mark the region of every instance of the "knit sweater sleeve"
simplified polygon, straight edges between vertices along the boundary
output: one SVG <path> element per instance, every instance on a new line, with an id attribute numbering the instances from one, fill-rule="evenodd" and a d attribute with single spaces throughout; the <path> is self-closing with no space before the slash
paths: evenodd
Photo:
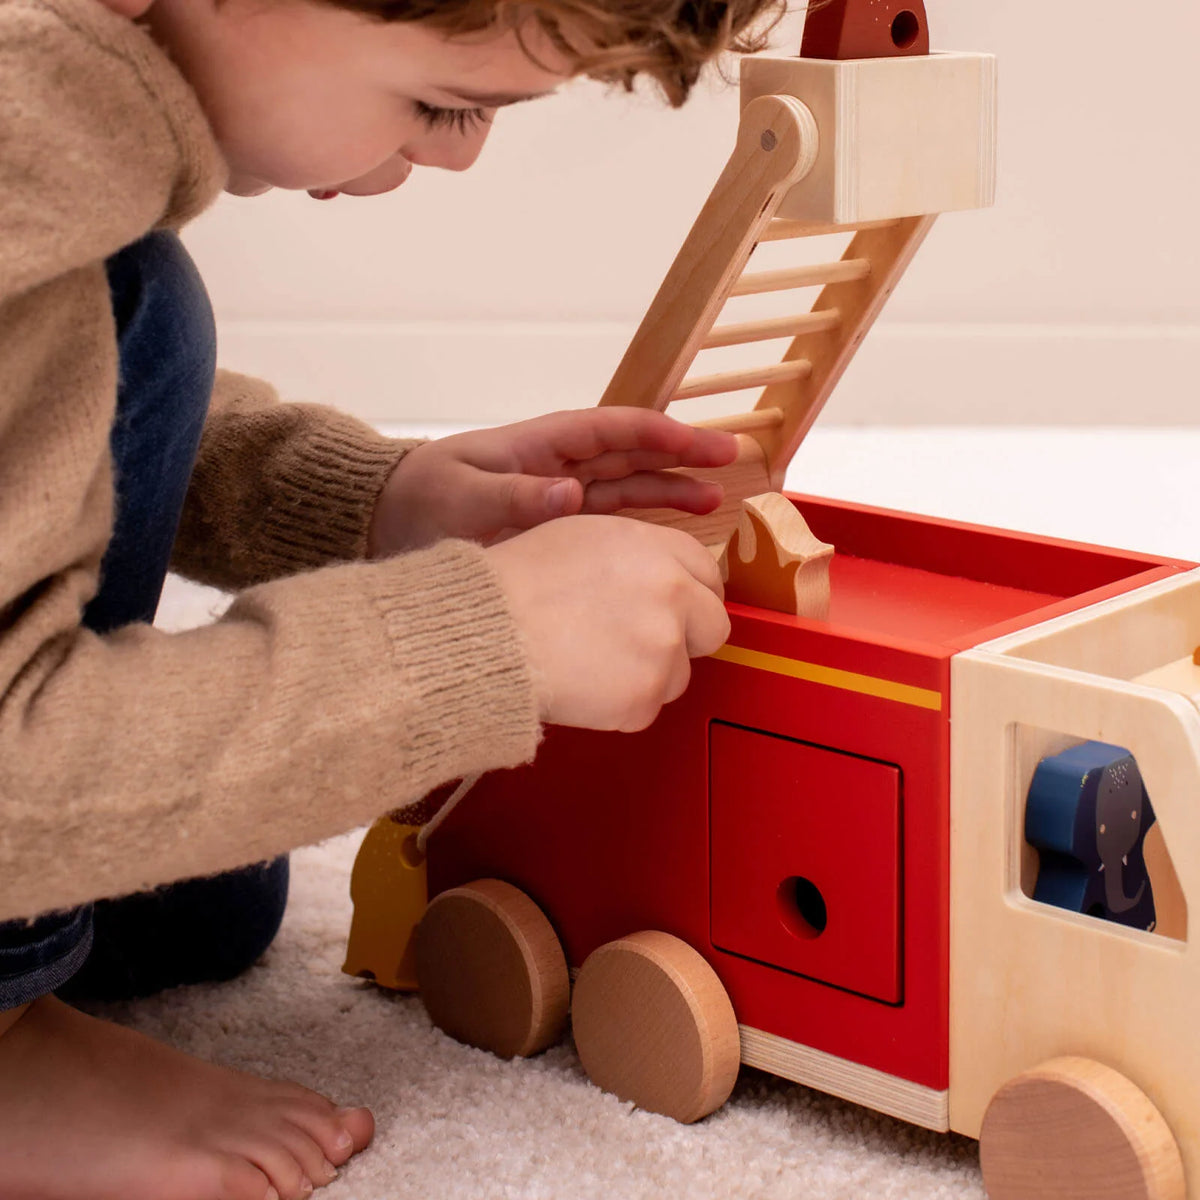
<path id="1" fill-rule="evenodd" d="M 414 442 L 383 437 L 367 425 L 329 407 L 280 401 L 270 384 L 243 375 L 219 371 L 173 554 L 172 567 L 184 576 L 230 591 L 313 567 L 363 558 L 370 516 L 386 478 Z"/>
<path id="2" fill-rule="evenodd" d="M 4 0 L 0 19 L 0 921 L 233 867 L 352 828 L 457 776 L 529 760 L 539 739 L 537 707 L 521 636 L 484 550 L 451 540 L 419 553 L 376 563 L 344 562 L 248 588 L 214 625 L 174 635 L 139 624 L 99 637 L 80 625 L 111 529 L 113 493 L 108 441 L 115 403 L 117 356 L 104 258 L 158 223 L 170 223 L 211 193 L 214 171 L 187 87 L 139 29 L 91 0 Z M 316 555 L 340 556 L 353 538 L 348 533 Z"/>

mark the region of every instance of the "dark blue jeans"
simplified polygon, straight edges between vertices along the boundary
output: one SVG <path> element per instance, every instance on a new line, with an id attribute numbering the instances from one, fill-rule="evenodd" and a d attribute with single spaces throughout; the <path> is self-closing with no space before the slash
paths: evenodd
<path id="1" fill-rule="evenodd" d="M 216 337 L 211 304 L 195 266 L 176 235 L 157 231 L 112 257 L 106 264 L 121 357 L 117 411 L 111 437 L 116 493 L 114 530 L 103 560 L 98 593 L 84 610 L 83 624 L 100 634 L 130 623 L 154 620 L 211 393 L 216 362 Z M 275 937 L 285 908 L 289 865 L 285 857 L 226 874 L 183 882 L 149 892 L 24 921 L 0 923 L 0 1012 L 57 990 L 67 999 L 121 999 L 148 994 L 176 984 L 232 978 L 257 959 Z"/>

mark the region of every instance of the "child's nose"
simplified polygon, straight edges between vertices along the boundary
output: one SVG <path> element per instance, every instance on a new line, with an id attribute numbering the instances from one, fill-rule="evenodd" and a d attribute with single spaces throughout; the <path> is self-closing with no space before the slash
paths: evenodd
<path id="1" fill-rule="evenodd" d="M 430 166 L 455 171 L 467 170 L 476 161 L 491 130 L 491 123 L 487 122 L 462 132 L 452 129 L 432 131 L 413 140 L 400 151 L 413 165 Z"/>

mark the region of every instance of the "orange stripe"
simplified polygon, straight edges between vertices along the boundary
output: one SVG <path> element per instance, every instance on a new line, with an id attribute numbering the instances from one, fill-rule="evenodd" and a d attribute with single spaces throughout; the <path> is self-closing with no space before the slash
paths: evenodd
<path id="1" fill-rule="evenodd" d="M 711 656 L 717 659 L 814 683 L 873 696 L 883 699 L 936 711 L 942 709 L 942 697 L 939 691 L 914 686 L 887 679 L 847 671 L 727 644 Z"/>

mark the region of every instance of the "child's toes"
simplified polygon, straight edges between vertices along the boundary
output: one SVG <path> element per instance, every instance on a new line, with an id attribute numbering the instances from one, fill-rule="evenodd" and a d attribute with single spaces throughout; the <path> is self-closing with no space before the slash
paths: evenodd
<path id="1" fill-rule="evenodd" d="M 365 1148 L 373 1137 L 374 1123 L 370 1110 L 359 1108 L 335 1110 L 331 1104 L 326 1112 L 316 1112 L 308 1107 L 290 1110 L 288 1114 L 289 1120 L 307 1133 L 320 1147 L 326 1160 L 336 1167 L 342 1165 L 354 1154 Z"/>
<path id="2" fill-rule="evenodd" d="M 338 1108 L 336 1115 L 343 1130 L 350 1134 L 352 1142 L 352 1152 L 357 1153 L 366 1148 L 371 1142 L 374 1132 L 374 1119 L 370 1110 L 364 1107 Z"/>
<path id="3" fill-rule="evenodd" d="M 221 1158 L 214 1163 L 217 1178 L 211 1193 L 223 1200 L 279 1200 L 278 1194 L 269 1177 L 260 1169 L 240 1155 L 228 1155 Z"/>
<path id="4" fill-rule="evenodd" d="M 324 1186 L 336 1178 L 336 1170 L 329 1161 L 321 1144 L 303 1128 L 285 1119 L 282 1123 L 278 1136 L 280 1141 L 298 1162 L 305 1176 L 316 1186 Z"/>
<path id="5" fill-rule="evenodd" d="M 314 1185 L 295 1156 L 280 1139 L 264 1137 L 257 1139 L 243 1151 L 247 1159 L 267 1176 L 278 1194 L 279 1200 L 305 1200 L 314 1191 Z"/>

